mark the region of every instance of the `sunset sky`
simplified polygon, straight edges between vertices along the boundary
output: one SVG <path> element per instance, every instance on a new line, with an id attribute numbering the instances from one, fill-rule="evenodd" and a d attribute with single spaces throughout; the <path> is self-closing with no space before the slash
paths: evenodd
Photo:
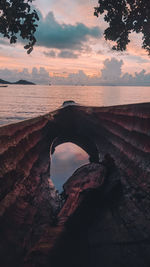
<path id="1" fill-rule="evenodd" d="M 29 77 L 29 73 L 33 72 L 33 76 L 39 76 L 44 82 L 44 78 L 49 76 L 47 75 L 65 77 L 70 73 L 77 73 L 81 70 L 88 76 L 100 76 L 104 68 L 106 59 L 107 59 L 111 62 L 112 58 L 116 59 L 119 62 L 121 62 L 121 76 L 126 72 L 133 75 L 137 72 L 139 73 L 144 69 L 146 74 L 150 72 L 150 58 L 143 49 L 141 49 L 141 35 L 132 34 L 131 38 L 132 40 L 126 52 L 123 53 L 111 51 L 111 43 L 105 41 L 103 37 L 103 32 L 106 26 L 106 24 L 102 18 L 98 18 L 93 15 L 94 8 L 97 4 L 97 0 L 58 0 L 35 0 L 34 4 L 39 14 L 40 19 L 39 26 L 36 33 L 37 42 L 36 46 L 31 54 L 27 55 L 23 47 L 23 43 L 20 42 L 16 45 L 10 45 L 6 39 L 2 38 L 0 40 L 0 78 L 10 80 L 12 77 L 17 78 L 18 72 L 21 78 Z M 115 65 L 111 64 L 110 68 L 115 69 Z"/>

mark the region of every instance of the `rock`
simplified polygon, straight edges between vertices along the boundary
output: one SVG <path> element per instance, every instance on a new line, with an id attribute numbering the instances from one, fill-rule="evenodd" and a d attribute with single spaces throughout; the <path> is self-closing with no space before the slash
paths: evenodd
<path id="1" fill-rule="evenodd" d="M 76 105 L 75 101 L 71 100 L 67 100 L 69 101 L 64 101 L 62 105 L 64 107 L 70 105 Z"/>
<path id="2" fill-rule="evenodd" d="M 73 174 L 64 185 L 64 193 L 66 197 L 66 201 L 64 205 L 58 215 L 58 224 L 64 224 L 70 216 L 71 216 L 75 213 L 76 209 L 78 209 L 84 198 L 86 198 L 86 194 L 87 194 L 94 189 L 98 188 L 103 185 L 106 174 L 106 170 L 105 167 L 100 164 L 92 163 L 83 166 L 76 170 Z"/>
<path id="3" fill-rule="evenodd" d="M 96 267 L 100 266 L 107 267 L 118 267 L 122 266 L 143 267 L 149 266 L 150 260 L 149 250 L 150 228 L 150 195 L 150 103 L 139 104 L 109 107 L 84 107 L 76 105 L 70 105 L 40 117 L 7 126 L 0 127 L 0 251 L 0 266 L 23 266 L 27 267 L 50 266 L 54 267 L 61 266 Z M 56 139 L 55 146 L 64 140 L 76 143 L 88 152 L 92 163 L 82 167 L 73 174 L 64 186 L 65 201 L 62 206 L 61 200 L 50 180 L 50 159 L 49 154 L 50 148 Z"/>

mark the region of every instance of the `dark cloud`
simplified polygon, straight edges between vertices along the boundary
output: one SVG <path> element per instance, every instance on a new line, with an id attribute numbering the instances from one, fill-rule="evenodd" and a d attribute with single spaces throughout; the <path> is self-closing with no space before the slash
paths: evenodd
<path id="1" fill-rule="evenodd" d="M 85 25 L 82 23 L 78 23 L 74 25 L 62 23 L 62 24 L 57 21 L 54 16 L 53 12 L 49 12 L 47 16 L 44 19 L 40 13 L 39 14 L 40 19 L 36 34 L 37 41 L 37 45 L 40 46 L 51 48 L 64 49 L 79 50 L 83 49 L 84 45 L 88 41 L 90 37 L 93 38 L 100 38 L 101 34 L 101 32 L 99 27 L 89 27 Z"/>
<path id="2" fill-rule="evenodd" d="M 49 50 L 51 51 L 46 52 L 48 51 L 43 52 L 44 55 L 51 58 L 57 58 L 55 57 L 60 58 L 74 58 L 74 59 L 78 58 L 78 54 L 75 53 L 71 50 L 64 50 L 60 51 L 59 49 L 59 52 L 55 52 L 54 50 Z"/>
<path id="3" fill-rule="evenodd" d="M 56 52 L 53 50 L 52 50 L 48 52 L 43 52 L 45 56 L 55 58 L 56 56 Z"/>
<path id="4" fill-rule="evenodd" d="M 103 51 L 102 50 L 98 50 L 97 53 L 97 54 L 102 55 L 103 55 Z"/>
<path id="5" fill-rule="evenodd" d="M 45 68 L 41 67 L 38 70 L 35 66 L 32 70 L 32 72 L 29 72 L 27 68 L 25 68 L 21 71 L 8 69 L 0 69 L 0 79 L 3 79 L 12 82 L 14 82 L 21 79 L 26 80 L 28 80 L 34 82 L 38 84 L 48 84 L 50 79 L 49 73 L 48 72 Z"/>
<path id="6" fill-rule="evenodd" d="M 130 54 L 129 59 L 136 62 L 137 63 L 150 63 L 150 60 L 144 58 L 140 56 L 135 55 L 131 55 Z"/>
<path id="7" fill-rule="evenodd" d="M 63 50 L 65 51 L 61 51 L 58 55 L 58 57 L 63 58 L 78 58 L 78 55 L 73 52 L 68 50 Z"/>
<path id="8" fill-rule="evenodd" d="M 124 63 L 123 60 L 119 60 L 116 58 L 110 58 L 112 59 L 107 59 L 104 61 L 104 65 L 102 69 L 101 70 L 101 75 L 97 76 L 91 77 L 87 75 L 81 70 L 80 70 L 76 73 L 71 73 L 66 77 L 59 76 L 55 77 L 51 77 L 52 82 L 55 84 L 63 84 L 70 85 L 68 84 L 79 85 L 112 85 L 110 84 L 117 85 L 125 85 L 146 86 L 150 86 L 150 73 L 146 73 L 144 69 L 138 73 L 136 72 L 132 75 L 128 73 L 123 74 L 122 69 L 122 67 Z"/>
<path id="9" fill-rule="evenodd" d="M 10 45 L 9 41 L 6 39 L 3 38 L 5 37 L 0 37 L 0 44 L 3 45 L 8 45 L 6 46 Z M 1 36 L 1 35 L 0 34 L 0 36 Z"/>
<path id="10" fill-rule="evenodd" d="M 136 72 L 132 75 L 128 73 L 123 73 L 122 71 L 123 61 L 113 58 L 104 60 L 104 65 L 101 71 L 101 75 L 93 76 L 89 76 L 85 74 L 83 70 L 80 70 L 76 73 L 72 73 L 68 74 L 64 71 L 65 77 L 61 74 L 57 73 L 53 73 L 51 76 L 46 69 L 41 67 L 37 69 L 38 68 L 33 68 L 31 72 L 25 67 L 22 71 L 7 69 L 0 69 L 0 79 L 11 81 L 16 81 L 22 79 L 28 80 L 34 82 L 38 84 L 47 84 L 51 81 L 52 84 L 61 85 L 112 85 L 110 84 L 119 85 L 125 85 L 150 86 L 150 73 L 146 73 L 144 69 L 138 73 Z"/>
<path id="11" fill-rule="evenodd" d="M 106 59 L 104 62 L 104 66 L 102 70 L 101 71 L 101 79 L 105 81 L 117 81 L 119 77 L 120 78 L 122 71 L 121 67 L 122 69 L 123 61 L 121 60 L 117 60 L 116 58 L 112 58 L 110 59 Z"/>
<path id="12" fill-rule="evenodd" d="M 137 73 L 136 71 L 134 74 L 135 75 L 132 75 L 128 73 L 122 73 L 122 67 L 124 63 L 123 60 L 117 60 L 116 58 L 112 58 L 110 59 L 106 59 L 104 62 L 104 66 L 102 70 L 101 71 L 101 80 L 104 82 L 108 82 L 113 83 L 117 85 L 125 85 L 150 86 L 150 73 L 146 73 L 146 70 L 143 69 L 143 70 Z M 136 60 L 138 60 L 142 62 L 147 62 L 147 60 L 145 61 L 139 56 L 134 56 Z"/>

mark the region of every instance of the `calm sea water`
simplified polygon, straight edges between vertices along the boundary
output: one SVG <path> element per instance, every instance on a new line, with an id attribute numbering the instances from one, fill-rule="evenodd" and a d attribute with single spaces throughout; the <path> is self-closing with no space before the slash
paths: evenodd
<path id="1" fill-rule="evenodd" d="M 10 123 L 15 122 L 40 115 L 54 110 L 58 108 L 66 100 L 73 100 L 78 103 L 82 105 L 97 106 L 105 106 L 131 103 L 150 102 L 150 87 L 133 87 L 119 86 L 115 87 L 109 86 L 59 86 L 31 85 L 27 86 L 23 85 L 10 85 L 6 88 L 0 87 L 0 124 L 3 125 Z"/>

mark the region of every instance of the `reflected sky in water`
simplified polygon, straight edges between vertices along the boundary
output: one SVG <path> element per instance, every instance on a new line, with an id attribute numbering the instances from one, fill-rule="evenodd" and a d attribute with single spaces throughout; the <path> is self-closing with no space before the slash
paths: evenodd
<path id="1" fill-rule="evenodd" d="M 62 187 L 65 182 L 73 173 L 76 169 L 83 165 L 88 163 L 89 161 L 89 155 L 82 149 L 78 146 L 72 143 L 68 142 L 57 146 L 54 152 L 51 157 L 51 166 L 50 175 L 53 182 L 56 188 L 60 192 L 62 191 Z"/>

